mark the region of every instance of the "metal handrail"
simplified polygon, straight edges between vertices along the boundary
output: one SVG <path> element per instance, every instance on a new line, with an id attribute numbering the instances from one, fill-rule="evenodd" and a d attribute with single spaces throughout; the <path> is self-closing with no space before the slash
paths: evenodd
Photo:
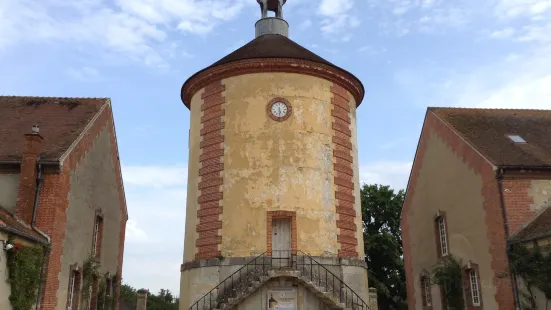
<path id="1" fill-rule="evenodd" d="M 207 293 L 190 307 L 189 310 L 199 309 L 199 305 L 202 300 L 203 302 L 203 309 L 205 305 L 208 297 L 209 305 L 209 309 L 212 309 L 213 301 L 212 297 L 213 297 L 215 291 L 218 292 L 222 287 L 224 292 L 227 288 L 227 284 L 231 281 L 230 289 L 235 290 L 233 280 L 235 275 L 241 275 L 241 271 L 246 268 L 248 274 L 248 268 L 252 265 L 256 267 L 259 264 L 256 264 L 258 258 L 262 258 L 264 261 L 265 257 L 266 251 L 254 258 L 246 264 L 237 270 L 221 282 Z M 220 296 L 216 293 L 214 302 L 217 304 L 221 302 Z M 260 265 L 264 267 L 264 264 Z"/>
<path id="2" fill-rule="evenodd" d="M 266 270 L 276 269 L 291 268 L 302 271 L 309 279 L 312 283 L 317 284 L 319 288 L 324 288 L 326 293 L 332 293 L 333 297 L 337 298 L 339 303 L 343 303 L 346 309 L 350 307 L 354 310 L 369 310 L 368 304 L 351 288 L 341 279 L 311 256 L 301 251 L 277 251 L 273 250 L 268 257 L 267 252 L 253 258 L 253 259 L 226 278 L 191 306 L 188 310 L 204 310 L 217 308 L 222 303 L 229 302 L 231 298 L 236 298 L 239 293 L 239 288 L 245 286 L 249 286 L 254 279 L 260 280 L 260 276 L 266 276 Z M 256 273 L 262 269 L 262 274 Z M 302 258 L 302 263 L 299 262 L 299 258 Z M 308 258 L 309 264 L 307 263 L 305 258 Z M 336 290 L 336 284 L 338 287 L 338 293 Z M 203 307 L 199 308 L 202 302 Z M 326 276 L 322 280 L 322 275 Z M 314 271 L 318 271 L 316 275 Z M 253 267 L 251 271 L 248 270 Z"/>
<path id="3" fill-rule="evenodd" d="M 343 297 L 342 285 L 347 289 L 344 293 L 344 304 L 348 306 L 348 290 L 352 296 L 351 303 L 354 310 L 356 305 L 361 309 L 369 310 L 369 305 L 351 288 L 346 283 L 327 268 L 316 260 L 310 255 L 299 250 L 298 253 L 303 254 L 299 256 L 309 257 L 310 263 L 310 277 L 314 281 L 313 266 L 312 262 L 314 262 L 318 269 L 318 285 L 322 283 L 320 268 L 325 272 L 325 280 L 324 287 L 326 291 L 329 287 L 329 281 L 328 277 L 330 274 L 332 284 L 331 288 L 333 294 L 339 297 L 339 302 L 343 302 Z M 338 296 L 335 291 L 335 278 L 340 288 Z M 304 269 L 307 264 L 304 263 L 302 265 Z M 354 299 L 359 303 L 354 304 Z M 297 261 L 297 268 L 298 266 L 298 259 Z M 305 271 L 309 271 L 306 268 Z"/>

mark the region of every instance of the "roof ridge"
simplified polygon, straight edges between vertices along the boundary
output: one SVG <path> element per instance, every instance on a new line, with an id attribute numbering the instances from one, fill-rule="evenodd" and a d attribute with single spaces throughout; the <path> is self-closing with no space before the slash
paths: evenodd
<path id="1" fill-rule="evenodd" d="M 448 109 L 446 110 L 461 110 L 465 111 L 469 110 L 474 111 L 536 111 L 551 112 L 551 110 L 547 109 L 531 109 L 509 108 L 476 108 L 454 107 L 430 107 L 430 106 L 426 108 L 431 111 Z"/>
<path id="2" fill-rule="evenodd" d="M 40 98 L 47 99 L 85 99 L 89 100 L 91 99 L 108 100 L 111 98 L 109 97 L 69 97 L 49 96 L 27 96 L 7 95 L 0 95 L 0 98 L 17 98 L 21 99 L 25 98 L 34 99 L 42 99 Z"/>

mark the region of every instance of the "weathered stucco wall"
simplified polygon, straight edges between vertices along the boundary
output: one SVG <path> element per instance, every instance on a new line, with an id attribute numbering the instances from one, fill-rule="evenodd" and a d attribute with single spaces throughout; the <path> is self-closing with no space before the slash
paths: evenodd
<path id="1" fill-rule="evenodd" d="M 59 277 L 60 285 L 57 293 L 58 301 L 56 309 L 62 310 L 66 308 L 67 294 L 70 266 L 75 263 L 82 267 L 83 263 L 89 256 L 92 250 L 93 234 L 96 210 L 102 210 L 103 216 L 103 236 L 101 244 L 100 274 L 108 272 L 113 276 L 118 272 L 119 239 L 122 215 L 121 213 L 115 165 L 112 155 L 112 147 L 109 128 L 105 126 L 100 133 L 89 150 L 71 173 L 70 178 L 69 207 L 67 211 L 67 221 L 63 246 L 62 267 Z"/>
<path id="2" fill-rule="evenodd" d="M 2 173 L 0 170 L 0 205 L 12 213 L 15 213 L 15 209 L 18 191 L 20 174 L 18 173 Z"/>
<path id="3" fill-rule="evenodd" d="M 409 231 L 411 246 L 416 309 L 422 309 L 422 302 L 419 278 L 423 270 L 430 271 L 437 262 L 437 247 L 436 243 L 434 217 L 439 210 L 444 211 L 446 215 L 448 227 L 448 237 L 450 253 L 465 263 L 471 261 L 479 265 L 482 297 L 485 309 L 497 309 L 495 294 L 496 290 L 493 280 L 493 272 L 491 266 L 490 245 L 487 238 L 487 227 L 485 221 L 486 216 L 483 207 L 484 198 L 481 191 L 483 185 L 482 178 L 466 165 L 439 136 L 432 132 L 427 143 L 425 154 L 422 162 L 408 214 Z M 434 285 L 432 291 L 434 309 L 439 309 L 440 292 Z"/>
<path id="4" fill-rule="evenodd" d="M 263 253 L 266 249 L 266 234 L 267 230 L 266 211 L 278 210 L 295 211 L 297 215 L 297 249 L 313 255 L 336 255 L 338 251 L 332 161 L 331 99 L 330 82 L 317 78 L 298 74 L 278 73 L 245 74 L 225 80 L 225 139 L 223 201 L 222 256 L 246 256 Z M 267 114 L 266 107 L 269 101 L 276 97 L 283 97 L 289 101 L 293 110 L 290 118 L 282 122 L 273 121 Z"/>

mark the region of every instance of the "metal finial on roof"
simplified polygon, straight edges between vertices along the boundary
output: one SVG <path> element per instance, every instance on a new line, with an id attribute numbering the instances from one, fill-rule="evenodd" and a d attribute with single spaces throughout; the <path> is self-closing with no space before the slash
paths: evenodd
<path id="1" fill-rule="evenodd" d="M 261 18 L 255 25 L 256 37 L 267 34 L 275 34 L 279 35 L 288 36 L 288 24 L 283 18 L 283 13 L 282 8 L 286 1 L 287 0 L 256 0 L 260 4 L 261 12 Z M 273 11 L 276 15 L 273 17 L 268 17 L 268 11 Z"/>

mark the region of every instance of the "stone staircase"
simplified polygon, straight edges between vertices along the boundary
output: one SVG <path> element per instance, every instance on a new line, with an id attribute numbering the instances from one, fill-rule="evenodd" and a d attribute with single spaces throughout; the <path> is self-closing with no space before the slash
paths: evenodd
<path id="1" fill-rule="evenodd" d="M 299 252 L 299 254 L 290 254 L 286 265 L 274 264 L 273 259 L 280 260 L 282 258 L 274 258 L 263 255 L 257 257 L 231 275 L 191 306 L 188 310 L 229 310 L 234 308 L 272 279 L 284 277 L 294 279 L 313 293 L 325 304 L 331 309 L 348 310 L 371 310 L 364 300 L 339 278 L 309 255 Z"/>

